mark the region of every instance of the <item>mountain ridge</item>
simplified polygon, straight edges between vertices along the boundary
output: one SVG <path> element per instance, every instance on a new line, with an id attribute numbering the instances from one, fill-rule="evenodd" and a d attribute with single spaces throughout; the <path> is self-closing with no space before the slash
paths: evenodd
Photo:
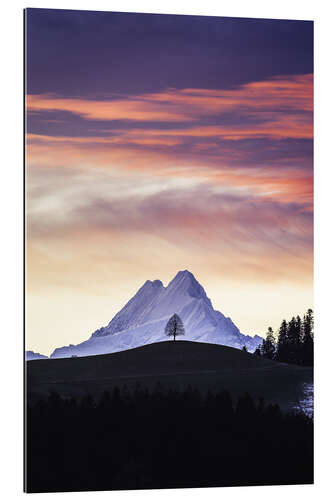
<path id="1" fill-rule="evenodd" d="M 25 357 L 26 361 L 40 359 L 49 359 L 48 356 L 35 352 L 31 350 L 27 350 L 29 351 L 25 351 Z"/>
<path id="2" fill-rule="evenodd" d="M 72 345 L 56 348 L 50 358 L 78 356 L 84 356 L 117 352 L 147 344 L 167 340 L 164 333 L 165 324 L 172 314 L 177 313 L 181 318 L 185 327 L 185 340 L 197 341 L 241 348 L 245 345 L 249 351 L 253 351 L 263 339 L 257 335 L 253 337 L 242 334 L 230 318 L 226 317 L 219 311 L 214 310 L 213 306 L 204 289 L 189 270 L 178 272 L 165 288 L 160 280 L 147 280 L 136 293 L 112 319 L 107 326 L 100 328 L 93 332 L 89 339 L 76 345 Z"/>

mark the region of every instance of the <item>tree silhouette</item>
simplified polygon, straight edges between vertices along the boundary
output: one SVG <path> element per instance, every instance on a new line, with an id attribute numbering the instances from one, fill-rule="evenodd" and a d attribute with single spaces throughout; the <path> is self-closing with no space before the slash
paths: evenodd
<path id="1" fill-rule="evenodd" d="M 165 328 L 165 334 L 168 336 L 173 336 L 175 342 L 177 336 L 181 335 L 185 335 L 185 330 L 182 321 L 178 315 L 174 314 L 169 320 Z"/>
<path id="2" fill-rule="evenodd" d="M 294 337 L 295 343 L 295 362 L 298 363 L 301 361 L 302 339 L 303 331 L 303 326 L 302 321 L 299 315 L 296 316 L 295 325 L 295 339 Z"/>
<path id="3" fill-rule="evenodd" d="M 266 339 L 263 341 L 262 346 L 262 355 L 267 358 L 269 359 L 273 359 L 275 355 L 275 340 L 273 330 L 271 327 L 269 327 L 266 335 Z"/>
<path id="4" fill-rule="evenodd" d="M 301 346 L 303 326 L 300 316 L 295 317 L 294 316 L 288 324 L 287 332 L 288 346 L 288 357 L 287 362 L 296 363 L 300 363 L 302 355 L 301 356 L 302 344 Z"/>
<path id="5" fill-rule="evenodd" d="M 277 346 L 277 360 L 283 362 L 287 361 L 288 341 L 287 332 L 288 334 L 288 325 L 286 320 L 284 319 L 282 322 L 279 330 Z"/>
<path id="6" fill-rule="evenodd" d="M 313 342 L 313 335 L 314 337 L 313 328 L 314 322 L 312 309 L 308 309 L 308 310 L 303 320 L 303 329 L 302 356 L 302 360 L 304 364 L 309 365 L 313 365 L 314 347 Z"/>

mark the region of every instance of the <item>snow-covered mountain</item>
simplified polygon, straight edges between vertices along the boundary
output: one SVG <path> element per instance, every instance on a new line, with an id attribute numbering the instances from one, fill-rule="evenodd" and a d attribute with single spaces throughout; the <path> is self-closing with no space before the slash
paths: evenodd
<path id="1" fill-rule="evenodd" d="M 29 360 L 44 359 L 48 359 L 48 356 L 43 355 L 39 353 L 37 353 L 33 351 L 30 350 L 25 352 L 25 357 L 27 361 Z"/>
<path id="2" fill-rule="evenodd" d="M 185 328 L 185 336 L 181 339 L 225 345 L 241 349 L 245 344 L 249 351 L 254 351 L 258 344 L 262 343 L 262 338 L 258 336 L 252 337 L 241 334 L 231 319 L 226 317 L 220 312 L 213 309 L 212 305 L 203 288 L 188 270 L 178 272 L 172 281 L 165 288 L 160 280 L 146 281 L 133 297 L 114 317 L 108 325 L 95 331 L 89 339 L 77 345 L 71 345 L 55 349 L 50 358 L 93 355 L 116 352 L 155 342 L 171 340 L 164 333 L 165 326 L 169 318 L 176 312 L 181 318 Z"/>

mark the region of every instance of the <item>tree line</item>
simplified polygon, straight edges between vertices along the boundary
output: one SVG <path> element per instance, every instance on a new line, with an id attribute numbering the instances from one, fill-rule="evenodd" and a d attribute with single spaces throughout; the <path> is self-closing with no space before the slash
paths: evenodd
<path id="1" fill-rule="evenodd" d="M 300 315 L 293 317 L 288 323 L 284 318 L 276 335 L 274 335 L 273 329 L 269 327 L 265 338 L 260 346 L 256 349 L 255 354 L 256 355 L 282 362 L 308 366 L 313 366 L 314 350 L 314 323 L 313 310 L 309 309 L 301 320 Z"/>
<path id="2" fill-rule="evenodd" d="M 114 388 L 111 392 L 106 392 L 97 399 L 87 395 L 80 398 L 63 398 L 53 392 L 48 398 L 28 406 L 26 438 L 27 448 L 27 492 L 75 491 L 124 489 L 225 486 L 313 483 L 313 420 L 301 413 L 282 413 L 277 405 L 267 404 L 261 399 L 253 399 L 248 393 L 234 399 L 229 392 L 222 390 L 215 394 L 208 392 L 205 396 L 190 386 L 182 392 L 165 388 L 158 384 L 153 392 L 138 385 L 134 390 Z"/>

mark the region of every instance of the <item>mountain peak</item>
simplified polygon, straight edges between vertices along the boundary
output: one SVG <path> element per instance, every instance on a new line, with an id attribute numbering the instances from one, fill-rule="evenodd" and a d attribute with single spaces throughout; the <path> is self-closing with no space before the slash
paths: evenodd
<path id="1" fill-rule="evenodd" d="M 182 270 L 184 271 L 179 271 L 173 279 L 168 285 L 167 290 L 172 290 L 173 294 L 175 291 L 183 293 L 186 292 L 192 297 L 199 298 L 203 298 L 207 296 L 203 288 L 199 283 L 191 272 L 187 270 Z"/>
<path id="2" fill-rule="evenodd" d="M 152 286 L 157 287 L 157 288 L 162 286 L 163 288 L 163 284 L 161 280 L 156 279 L 156 281 L 155 279 L 152 283 Z"/>
<path id="3" fill-rule="evenodd" d="M 175 278 L 180 277 L 187 276 L 195 279 L 194 275 L 189 271 L 186 268 L 185 270 L 179 271 L 177 273 L 175 277 Z"/>
<path id="4" fill-rule="evenodd" d="M 178 281 L 186 279 L 195 280 L 193 281 L 197 282 L 196 278 L 194 276 L 190 271 L 186 270 L 181 270 L 183 271 L 178 271 L 172 281 Z"/>
<path id="5" fill-rule="evenodd" d="M 149 288 L 158 288 L 163 287 L 163 283 L 159 280 L 157 279 L 153 281 L 149 280 L 146 280 L 146 281 L 143 286 L 142 286 L 140 290 L 146 289 Z"/>

